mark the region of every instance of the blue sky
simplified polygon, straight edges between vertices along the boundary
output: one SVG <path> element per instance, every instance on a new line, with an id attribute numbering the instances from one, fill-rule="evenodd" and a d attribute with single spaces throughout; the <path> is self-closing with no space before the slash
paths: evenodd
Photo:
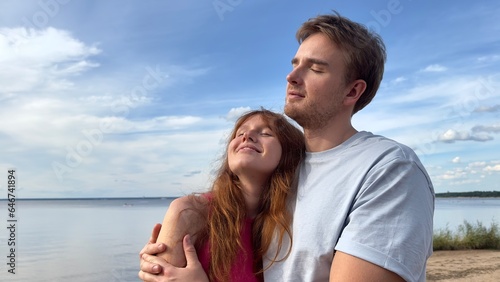
<path id="1" fill-rule="evenodd" d="M 224 148 L 225 138 L 236 117 L 244 111 L 262 106 L 277 111 L 283 110 L 287 74 L 298 45 L 294 32 L 306 19 L 334 10 L 381 33 L 387 47 L 388 59 L 382 85 L 373 102 L 352 118 L 356 128 L 387 136 L 410 146 L 417 152 L 432 178 L 436 192 L 486 190 L 499 190 L 500 174 L 500 2 L 491 0 L 471 1 L 392 0 L 388 1 L 310 1 L 260 0 L 174 1 L 72 0 L 0 1 L 0 170 L 5 180 L 8 168 L 16 168 L 19 177 L 17 197 L 107 197 L 178 196 L 207 188 Z M 2 198 L 6 197 L 5 181 L 1 181 Z"/>

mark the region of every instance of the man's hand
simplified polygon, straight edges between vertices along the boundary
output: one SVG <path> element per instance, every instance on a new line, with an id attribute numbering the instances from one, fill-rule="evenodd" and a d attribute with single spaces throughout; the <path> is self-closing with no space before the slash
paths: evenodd
<path id="1" fill-rule="evenodd" d="M 205 282 L 209 282 L 208 278 L 199 261 L 194 247 L 190 240 L 190 236 L 186 235 L 183 239 L 183 246 L 187 262 L 186 268 L 179 268 L 171 265 L 163 259 L 149 254 L 146 250 L 141 256 L 141 265 L 141 271 L 139 272 L 139 276 L 143 281 L 148 282 L 173 281 Z M 162 271 L 158 275 L 145 270 L 143 267 L 147 262 L 149 267 L 149 265 L 157 265 Z"/>
<path id="2" fill-rule="evenodd" d="M 161 229 L 161 224 L 156 224 L 153 229 L 152 234 L 148 242 L 140 252 L 139 257 L 140 255 L 140 265 L 141 271 L 138 276 L 141 277 L 140 273 L 143 272 L 154 274 L 157 274 L 163 271 L 160 265 L 152 263 L 143 259 L 143 255 L 146 254 L 151 255 L 155 255 L 162 252 L 166 250 L 166 245 L 161 243 L 156 243 L 159 233 Z"/>

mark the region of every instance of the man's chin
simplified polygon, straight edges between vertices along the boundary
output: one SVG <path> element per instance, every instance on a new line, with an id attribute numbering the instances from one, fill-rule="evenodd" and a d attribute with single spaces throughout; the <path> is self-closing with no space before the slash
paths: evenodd
<path id="1" fill-rule="evenodd" d="M 292 120 L 295 115 L 295 111 L 289 106 L 285 105 L 284 110 L 285 115 L 286 115 L 291 118 L 292 118 Z"/>
<path id="2" fill-rule="evenodd" d="M 290 118 L 296 121 L 297 122 L 300 120 L 303 115 L 301 113 L 297 108 L 289 105 L 285 105 L 284 110 L 285 115 L 286 115 Z"/>

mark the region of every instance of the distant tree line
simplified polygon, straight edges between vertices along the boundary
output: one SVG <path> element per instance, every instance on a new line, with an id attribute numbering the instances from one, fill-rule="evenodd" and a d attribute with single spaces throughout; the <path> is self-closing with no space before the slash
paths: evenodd
<path id="1" fill-rule="evenodd" d="M 436 197 L 441 197 L 445 198 L 452 197 L 500 197 L 500 191 L 473 191 L 469 192 L 452 192 L 440 193 L 436 193 Z"/>

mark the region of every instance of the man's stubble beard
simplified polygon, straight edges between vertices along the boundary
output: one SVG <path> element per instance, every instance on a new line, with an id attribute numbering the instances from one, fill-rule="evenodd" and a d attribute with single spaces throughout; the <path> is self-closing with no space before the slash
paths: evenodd
<path id="1" fill-rule="evenodd" d="M 324 127 L 337 115 L 340 110 L 342 102 L 335 98 L 327 105 L 322 104 L 318 106 L 313 105 L 312 103 L 307 103 L 307 101 L 302 101 L 303 105 L 296 105 L 299 103 L 286 103 L 284 109 L 285 114 L 289 117 L 296 121 L 301 127 L 305 129 L 312 130 L 319 129 Z"/>

